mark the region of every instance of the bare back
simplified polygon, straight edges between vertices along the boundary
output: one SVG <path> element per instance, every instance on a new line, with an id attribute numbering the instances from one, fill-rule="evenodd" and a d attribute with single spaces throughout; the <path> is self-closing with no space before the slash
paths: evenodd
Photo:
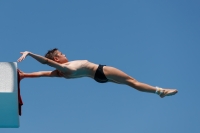
<path id="1" fill-rule="evenodd" d="M 99 65 L 90 62 L 86 60 L 74 60 L 76 61 L 71 61 L 63 64 L 64 66 L 67 70 L 68 71 L 64 73 L 59 71 L 63 77 L 67 78 L 71 78 L 86 77 L 92 77 L 93 79 L 96 70 L 98 66 Z"/>

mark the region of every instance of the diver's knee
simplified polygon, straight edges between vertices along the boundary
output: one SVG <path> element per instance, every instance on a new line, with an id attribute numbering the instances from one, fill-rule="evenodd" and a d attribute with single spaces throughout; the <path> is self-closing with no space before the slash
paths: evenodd
<path id="1" fill-rule="evenodd" d="M 140 85 L 140 82 L 139 82 L 135 79 L 131 77 L 130 76 L 127 80 L 127 83 L 129 86 L 136 87 Z"/>

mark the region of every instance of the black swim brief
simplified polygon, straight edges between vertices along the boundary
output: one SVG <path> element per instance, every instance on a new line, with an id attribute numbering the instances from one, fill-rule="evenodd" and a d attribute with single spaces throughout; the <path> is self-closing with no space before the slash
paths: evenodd
<path id="1" fill-rule="evenodd" d="M 100 83 L 104 83 L 108 82 L 108 80 L 105 75 L 103 71 L 103 66 L 106 66 L 104 65 L 99 65 L 97 69 L 95 74 L 94 79 L 95 80 Z"/>

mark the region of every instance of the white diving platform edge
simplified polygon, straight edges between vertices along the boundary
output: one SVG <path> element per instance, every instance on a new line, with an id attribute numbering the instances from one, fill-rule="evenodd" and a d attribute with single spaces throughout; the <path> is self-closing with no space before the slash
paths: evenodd
<path id="1" fill-rule="evenodd" d="M 15 62 L 0 62 L 0 128 L 19 128 L 19 110 L 18 93 L 18 88 L 17 63 Z"/>

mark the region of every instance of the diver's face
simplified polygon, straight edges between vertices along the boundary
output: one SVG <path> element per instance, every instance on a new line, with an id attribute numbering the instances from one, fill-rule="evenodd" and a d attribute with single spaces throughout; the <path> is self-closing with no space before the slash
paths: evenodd
<path id="1" fill-rule="evenodd" d="M 65 55 L 66 54 L 64 54 L 58 50 L 57 49 L 56 54 L 54 58 L 54 62 L 55 61 L 62 64 L 63 63 L 69 62 L 68 61 L 68 60 Z"/>

